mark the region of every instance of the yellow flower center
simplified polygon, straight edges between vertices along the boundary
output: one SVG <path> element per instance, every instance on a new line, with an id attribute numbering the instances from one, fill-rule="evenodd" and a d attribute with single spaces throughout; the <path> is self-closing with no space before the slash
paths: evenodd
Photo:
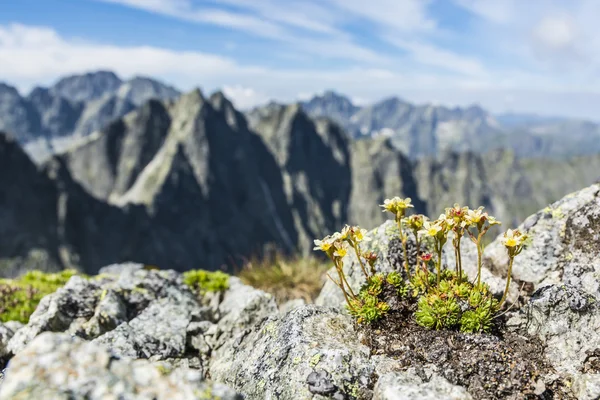
<path id="1" fill-rule="evenodd" d="M 342 248 L 339 248 L 338 250 L 337 248 L 336 255 L 340 257 L 344 257 L 347 254 L 346 249 Z"/>

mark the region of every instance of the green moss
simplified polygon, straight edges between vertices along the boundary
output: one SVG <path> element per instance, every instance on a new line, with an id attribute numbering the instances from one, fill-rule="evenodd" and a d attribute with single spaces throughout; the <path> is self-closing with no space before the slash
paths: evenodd
<path id="1" fill-rule="evenodd" d="M 311 357 L 309 361 L 309 365 L 313 368 L 315 368 L 318 363 L 319 363 L 321 358 L 321 354 L 319 352 Z"/>
<path id="2" fill-rule="evenodd" d="M 264 327 L 263 332 L 264 333 L 274 334 L 276 331 L 276 325 L 274 322 L 270 322 Z"/>
<path id="3" fill-rule="evenodd" d="M 197 397 L 201 400 L 221 400 L 221 396 L 216 396 L 213 391 L 212 385 L 208 384 L 207 383 L 207 387 L 201 392 L 198 391 L 195 393 Z"/>
<path id="4" fill-rule="evenodd" d="M 168 366 L 164 364 L 157 364 L 156 367 L 160 374 L 164 376 L 168 375 L 171 373 L 172 369 Z"/>
<path id="5" fill-rule="evenodd" d="M 557 209 L 552 210 L 552 218 L 557 219 L 563 219 L 565 215 L 564 214 L 560 207 L 556 208 Z"/>
<path id="6" fill-rule="evenodd" d="M 219 271 L 212 272 L 204 270 L 191 270 L 193 271 L 188 271 L 183 274 L 184 283 L 190 287 L 194 291 L 200 294 L 204 294 L 208 292 L 218 292 L 223 291 L 229 288 L 229 275 L 223 272 Z"/>
<path id="7" fill-rule="evenodd" d="M 39 271 L 30 271 L 18 279 L 4 279 L 0 280 L 0 321 L 4 322 L 9 321 L 18 321 L 23 323 L 27 323 L 31 314 L 34 312 L 41 299 L 45 296 L 56 291 L 56 290 L 65 285 L 72 276 L 79 273 L 74 270 L 65 270 L 57 273 L 46 273 Z"/>

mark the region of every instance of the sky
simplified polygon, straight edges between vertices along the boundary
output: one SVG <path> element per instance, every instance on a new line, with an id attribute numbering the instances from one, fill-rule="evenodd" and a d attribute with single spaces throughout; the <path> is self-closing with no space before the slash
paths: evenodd
<path id="1" fill-rule="evenodd" d="M 273 100 L 287 102 L 302 100 L 327 90 L 334 90 L 348 96 L 358 104 L 368 104 L 394 95 L 412 102 L 464 106 L 478 104 L 495 113 L 511 112 L 532 113 L 600 120 L 600 30 L 597 18 L 600 13 L 600 1 L 592 0 L 0 0 L 0 79 L 26 93 L 36 85 L 49 85 L 65 75 L 101 70 L 112 70 L 124 79 L 138 75 L 151 76 L 184 91 L 199 87 L 207 93 L 221 89 L 239 108 L 247 108 Z"/>

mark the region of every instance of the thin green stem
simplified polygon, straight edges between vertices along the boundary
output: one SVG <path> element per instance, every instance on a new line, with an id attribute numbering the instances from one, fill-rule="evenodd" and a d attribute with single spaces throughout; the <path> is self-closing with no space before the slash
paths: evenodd
<path id="1" fill-rule="evenodd" d="M 351 302 L 346 291 L 345 290 L 342 283 L 340 282 L 336 282 L 327 272 L 327 277 L 337 286 L 340 288 L 344 296 L 349 308 L 350 308 L 354 311 L 356 311 Z"/>
<path id="2" fill-rule="evenodd" d="M 346 285 L 349 291 L 352 298 L 356 300 L 356 295 L 355 295 L 344 274 L 342 264 L 341 266 L 338 260 L 337 262 L 333 262 L 335 263 L 336 270 L 338 273 L 339 278 L 340 276 L 340 281 L 342 284 L 342 286 Z"/>
<path id="3" fill-rule="evenodd" d="M 410 279 L 411 275 L 410 274 L 408 256 L 407 244 L 407 240 L 406 236 L 403 231 L 402 226 L 402 220 L 397 218 L 397 222 L 400 233 L 400 236 L 403 248 L 404 260 L 404 265 L 407 276 L 407 279 Z"/>
<path id="4" fill-rule="evenodd" d="M 420 249 L 421 243 L 418 236 L 418 231 L 416 230 L 412 231 L 414 232 L 416 247 L 416 255 L 417 259 L 416 260 L 416 264 L 415 271 L 416 271 L 418 266 L 420 253 Z"/>
<path id="5" fill-rule="evenodd" d="M 369 275 L 367 271 L 361 258 L 360 254 L 358 250 L 358 246 L 355 242 L 351 243 L 355 251 L 355 253 L 360 264 L 361 268 L 367 279 L 369 278 Z"/>
<path id="6" fill-rule="evenodd" d="M 453 240 L 454 251 L 455 255 L 455 268 L 457 276 L 458 278 L 459 274 L 459 268 L 458 255 L 458 251 L 456 243 L 456 240 Z"/>
<path id="7" fill-rule="evenodd" d="M 477 243 L 478 258 L 477 265 L 478 265 L 477 286 L 478 287 L 479 287 L 481 283 L 481 279 L 482 259 L 483 247 L 481 241 L 482 243 L 482 234 L 480 230 L 477 240 L 476 245 Z"/>
<path id="8" fill-rule="evenodd" d="M 462 280 L 462 276 L 463 272 L 462 267 L 462 260 L 460 244 L 461 238 L 460 236 L 457 241 L 457 252 L 458 268 L 459 272 L 458 273 L 458 284 L 460 285 Z"/>
<path id="9" fill-rule="evenodd" d="M 498 309 L 500 309 L 505 301 L 507 297 L 508 294 L 511 277 L 512 269 L 514 260 L 514 256 L 510 256 L 508 271 L 507 281 L 503 296 L 501 300 L 498 305 Z"/>
<path id="10" fill-rule="evenodd" d="M 442 259 L 441 261 L 442 255 L 442 246 L 439 240 L 436 244 L 437 256 L 437 263 L 436 267 L 437 273 L 437 284 L 438 288 L 439 288 L 441 277 L 441 265 Z"/>
<path id="11" fill-rule="evenodd" d="M 427 265 L 425 261 L 424 260 L 422 265 L 424 270 L 425 275 L 425 279 L 426 293 L 430 292 L 429 291 L 429 271 L 427 267 Z"/>

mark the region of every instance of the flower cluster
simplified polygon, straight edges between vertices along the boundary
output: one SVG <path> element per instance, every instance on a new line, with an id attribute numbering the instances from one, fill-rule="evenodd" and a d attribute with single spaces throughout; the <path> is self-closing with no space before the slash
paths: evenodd
<path id="1" fill-rule="evenodd" d="M 320 240 L 318 239 L 314 240 L 315 245 L 314 250 L 319 250 L 324 252 L 333 261 L 338 277 L 337 281 L 329 275 L 328 276 L 342 291 L 346 299 L 349 308 L 352 313 L 356 313 L 358 306 L 364 303 L 364 300 L 357 296 L 348 282 L 343 269 L 343 260 L 349 251 L 353 250 L 358 260 L 366 279 L 370 279 L 375 273 L 375 263 L 377 260 L 377 255 L 372 252 L 367 252 L 363 253 L 360 249 L 360 242 L 369 241 L 366 229 L 362 229 L 357 226 L 352 226 L 346 225 L 342 230 L 326 237 Z M 365 259 L 370 267 L 370 274 L 366 268 L 363 259 Z M 385 312 L 385 306 L 382 311 Z"/>
<path id="2" fill-rule="evenodd" d="M 418 324 L 431 329 L 459 329 L 465 332 L 489 331 L 495 314 L 499 311 L 506 299 L 515 256 L 521 252 L 526 244 L 527 235 L 517 230 L 508 230 L 501 239 L 507 250 L 510 260 L 506 290 L 500 301 L 493 297 L 487 285 L 481 281 L 482 256 L 484 248 L 484 237 L 491 227 L 501 224 L 481 207 L 474 209 L 456 204 L 448 208 L 434 221 L 421 214 L 407 215 L 407 210 L 413 207 L 410 198 L 395 197 L 384 201 L 383 211 L 392 213 L 397 224 L 404 254 L 404 276 L 399 272 L 395 271 L 388 274 L 376 273 L 377 253 L 360 251 L 360 243 L 369 239 L 365 230 L 355 226 L 345 226 L 342 231 L 315 241 L 315 249 L 325 252 L 332 260 L 338 275 L 338 280 L 331 279 L 343 292 L 347 302 L 349 311 L 361 323 L 372 323 L 385 316 L 390 311 L 390 304 L 400 304 L 399 301 L 388 302 L 393 295 L 417 306 L 415 317 Z M 349 285 L 343 270 L 343 262 L 349 252 L 354 252 L 367 281 L 356 295 Z M 478 248 L 477 277 L 471 282 L 462 269 L 461 241 L 466 235 Z M 456 263 L 455 270 L 442 268 L 443 247 L 451 237 Z M 411 266 L 408 257 L 408 240 L 410 236 L 414 237 L 418 262 Z"/>
<path id="3" fill-rule="evenodd" d="M 504 234 L 501 240 L 502 244 L 508 249 L 509 253 L 513 253 L 516 255 L 520 253 L 524 245 L 528 238 L 528 235 L 520 232 L 519 230 L 513 230 L 509 229 Z"/>
<path id="4" fill-rule="evenodd" d="M 501 305 L 505 301 L 508 293 L 512 271 L 515 256 L 520 254 L 529 238 L 527 234 L 523 233 L 518 230 L 513 230 L 509 229 L 504 234 L 501 240 L 502 244 L 506 247 L 509 257 L 509 261 L 507 281 L 504 293 L 500 303 Z"/>
<path id="5" fill-rule="evenodd" d="M 401 220 L 405 215 L 408 208 L 412 208 L 415 206 L 411 204 L 411 198 L 402 199 L 399 197 L 393 197 L 395 198 L 385 200 L 383 205 L 380 206 L 384 208 L 383 212 L 390 212 L 395 215 L 397 220 Z"/>
<path id="6" fill-rule="evenodd" d="M 407 276 L 410 277 L 410 272 L 407 247 L 408 239 L 408 235 L 403 231 L 403 226 L 407 224 L 411 225 L 410 219 L 407 220 L 404 218 L 406 214 L 406 209 L 415 207 L 411 203 L 411 198 L 407 198 L 403 199 L 399 197 L 393 197 L 395 198 L 385 200 L 383 205 L 379 206 L 384 208 L 383 212 L 388 212 L 393 213 L 400 233 L 400 237 L 403 249 L 405 271 Z M 425 217 L 421 216 L 421 218 L 413 219 L 412 225 L 413 227 L 425 221 Z M 417 239 L 417 247 L 419 246 L 419 242 Z"/>

